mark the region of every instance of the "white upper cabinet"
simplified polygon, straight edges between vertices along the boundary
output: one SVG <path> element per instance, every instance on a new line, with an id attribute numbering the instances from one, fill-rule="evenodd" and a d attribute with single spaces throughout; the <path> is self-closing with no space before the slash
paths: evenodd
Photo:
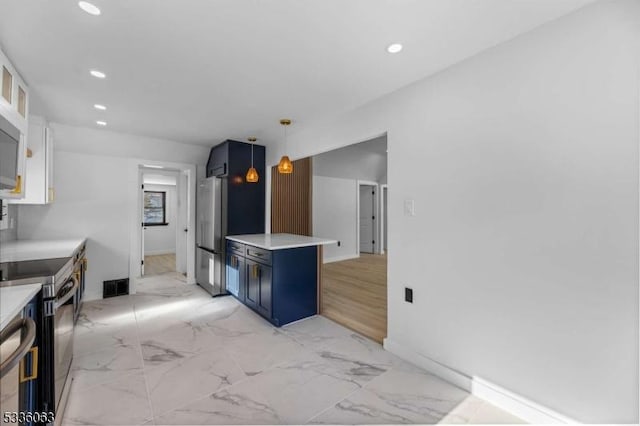
<path id="1" fill-rule="evenodd" d="M 26 177 L 24 192 L 24 197 L 21 199 L 8 201 L 9 203 L 22 204 L 48 204 L 54 201 L 55 193 L 53 182 L 53 135 L 45 120 L 41 117 L 32 115 L 29 119 L 29 124 L 27 144 Z"/>
<path id="2" fill-rule="evenodd" d="M 0 190 L 0 199 L 23 199 L 25 192 L 25 181 L 27 144 L 26 142 L 28 134 L 28 112 L 29 104 L 28 89 L 24 81 L 10 62 L 2 50 L 0 50 L 0 115 L 5 118 L 8 122 L 20 131 L 20 142 L 18 148 L 18 154 L 16 166 L 16 184 L 15 188 L 11 189 Z"/>

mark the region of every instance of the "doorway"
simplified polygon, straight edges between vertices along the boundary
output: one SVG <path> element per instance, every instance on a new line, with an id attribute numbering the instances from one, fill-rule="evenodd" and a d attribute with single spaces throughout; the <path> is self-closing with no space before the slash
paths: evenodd
<path id="1" fill-rule="evenodd" d="M 135 294 L 138 281 L 149 276 L 167 275 L 189 284 L 195 284 L 195 194 L 196 166 L 190 164 L 150 161 L 131 159 L 129 163 L 130 248 L 129 263 L 130 293 Z"/>
<path id="2" fill-rule="evenodd" d="M 170 274 L 180 279 L 185 279 L 185 275 L 178 274 L 177 259 L 187 257 L 183 249 L 178 252 L 178 241 L 184 238 L 184 230 L 179 228 L 178 217 L 180 212 L 182 217 L 186 214 L 179 209 L 186 204 L 182 203 L 179 207 L 178 199 L 182 188 L 178 186 L 180 173 L 176 171 L 153 171 L 143 170 L 142 199 L 142 241 L 141 241 L 143 261 L 141 265 L 141 276 L 148 276 Z"/>
<path id="3" fill-rule="evenodd" d="M 338 323 L 381 343 L 386 336 L 387 330 L 387 256 L 383 253 L 384 233 L 382 223 L 385 212 L 381 189 L 387 185 L 387 139 L 385 134 L 370 140 L 316 155 L 313 160 L 312 205 L 313 235 L 335 239 L 338 244 L 323 246 L 323 264 L 321 269 L 320 314 Z"/>

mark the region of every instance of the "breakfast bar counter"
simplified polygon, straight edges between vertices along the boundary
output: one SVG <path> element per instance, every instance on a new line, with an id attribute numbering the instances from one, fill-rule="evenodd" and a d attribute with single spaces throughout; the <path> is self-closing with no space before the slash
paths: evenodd
<path id="1" fill-rule="evenodd" d="M 229 236 L 226 239 L 233 241 L 254 246 L 268 250 L 275 250 L 332 244 L 338 241 L 330 239 L 283 233 L 277 234 L 253 234 Z"/>
<path id="2" fill-rule="evenodd" d="M 269 321 L 277 327 L 317 314 L 319 306 L 319 284 L 322 261 L 322 245 L 338 242 L 330 239 L 287 234 L 228 235 L 226 247 L 226 289 L 239 300 Z"/>

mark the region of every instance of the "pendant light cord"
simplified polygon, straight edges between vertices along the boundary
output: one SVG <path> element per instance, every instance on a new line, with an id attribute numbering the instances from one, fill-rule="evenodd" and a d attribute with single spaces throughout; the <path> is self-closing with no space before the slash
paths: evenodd
<path id="1" fill-rule="evenodd" d="M 285 144 L 284 149 L 285 155 L 287 152 L 287 148 L 288 144 L 287 137 L 287 125 L 284 125 L 284 130 Z"/>

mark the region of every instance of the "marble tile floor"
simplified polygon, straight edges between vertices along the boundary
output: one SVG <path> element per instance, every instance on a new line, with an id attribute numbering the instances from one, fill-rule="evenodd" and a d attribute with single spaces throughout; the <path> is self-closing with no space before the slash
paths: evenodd
<path id="1" fill-rule="evenodd" d="M 72 386 L 63 425 L 103 425 L 336 424 L 522 423 L 522 421 L 386 352 L 381 346 L 321 316 L 317 316 L 277 329 L 230 296 L 212 298 L 198 286 L 186 284 L 170 275 L 145 278 L 139 286 L 137 294 L 85 303 L 76 330 Z"/>

